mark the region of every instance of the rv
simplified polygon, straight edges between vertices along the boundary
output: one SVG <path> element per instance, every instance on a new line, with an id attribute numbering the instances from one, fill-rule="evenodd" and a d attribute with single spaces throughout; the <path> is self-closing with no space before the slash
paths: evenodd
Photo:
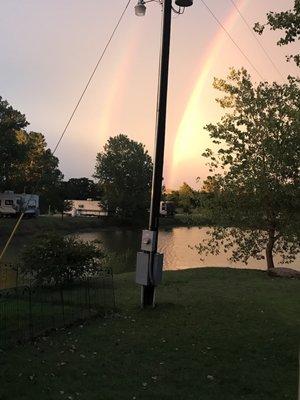
<path id="1" fill-rule="evenodd" d="M 0 217 L 13 217 L 18 215 L 23 211 L 26 217 L 37 217 L 39 214 L 39 196 L 32 194 L 17 194 L 12 191 L 5 191 L 4 193 L 0 193 Z"/>
<path id="2" fill-rule="evenodd" d="M 171 201 L 161 201 L 160 204 L 160 216 L 166 217 L 169 216 L 174 216 L 175 214 L 175 206 L 173 202 Z"/>
<path id="3" fill-rule="evenodd" d="M 74 217 L 79 216 L 95 216 L 99 217 L 102 216 L 107 216 L 108 214 L 107 212 L 103 207 L 97 200 L 88 199 L 86 200 L 68 200 L 67 202 L 71 204 L 70 210 L 66 211 L 64 214 Z"/>

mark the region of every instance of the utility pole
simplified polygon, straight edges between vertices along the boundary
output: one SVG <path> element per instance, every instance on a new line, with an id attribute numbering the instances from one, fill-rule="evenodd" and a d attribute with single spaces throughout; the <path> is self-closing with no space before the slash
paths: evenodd
<path id="1" fill-rule="evenodd" d="M 157 105 L 155 146 L 151 199 L 149 222 L 148 230 L 143 230 L 141 249 L 137 256 L 136 283 L 141 284 L 141 305 L 143 308 L 149 306 L 155 307 L 155 288 L 161 281 L 162 277 L 163 259 L 163 254 L 157 253 L 161 194 L 162 190 L 165 138 L 167 103 L 170 47 L 172 10 L 179 14 L 183 13 L 182 7 L 186 7 L 193 4 L 193 0 L 176 0 L 176 5 L 180 6 L 178 11 L 173 8 L 172 0 L 160 0 L 163 7 L 161 48 L 160 59 Z M 151 2 L 139 0 L 136 8 L 136 15 L 143 16 L 146 11 L 145 3 Z"/>

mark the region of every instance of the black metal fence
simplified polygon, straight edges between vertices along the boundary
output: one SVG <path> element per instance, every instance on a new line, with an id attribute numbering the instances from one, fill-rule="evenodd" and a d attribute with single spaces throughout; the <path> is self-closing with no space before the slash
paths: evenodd
<path id="1" fill-rule="evenodd" d="M 83 321 L 94 316 L 101 315 L 111 311 L 115 308 L 115 302 L 113 278 L 112 270 L 108 268 L 98 270 L 97 275 L 66 286 L 58 287 L 37 287 L 25 282 L 18 274 L 18 269 L 15 269 L 16 276 L 10 282 L 16 281 L 17 285 L 0 290 L 0 349 L 4 350 L 14 344 L 33 339 L 51 330 L 68 326 L 77 322 Z"/>

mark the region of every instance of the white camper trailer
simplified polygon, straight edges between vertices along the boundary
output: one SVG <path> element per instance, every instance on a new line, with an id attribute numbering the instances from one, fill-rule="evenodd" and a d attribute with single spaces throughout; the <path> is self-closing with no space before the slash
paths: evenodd
<path id="1" fill-rule="evenodd" d="M 5 191 L 4 193 L 0 193 L 0 217 L 13 217 L 19 214 L 24 211 L 26 217 L 37 217 L 39 214 L 39 196 L 32 194 L 17 194 L 12 191 Z"/>
<path id="2" fill-rule="evenodd" d="M 107 212 L 101 205 L 97 200 L 88 199 L 86 200 L 70 200 L 71 205 L 70 210 L 64 213 L 73 217 L 80 216 L 96 216 L 98 217 L 103 216 L 107 216 L 108 214 Z"/>

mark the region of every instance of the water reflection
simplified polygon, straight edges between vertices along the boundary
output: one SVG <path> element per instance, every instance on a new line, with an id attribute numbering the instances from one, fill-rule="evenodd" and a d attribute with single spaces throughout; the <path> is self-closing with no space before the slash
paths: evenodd
<path id="1" fill-rule="evenodd" d="M 220 254 L 216 256 L 208 255 L 203 262 L 194 246 L 207 237 L 207 232 L 210 228 L 186 227 L 179 227 L 168 229 L 161 229 L 159 237 L 159 251 L 164 253 L 164 270 L 175 270 L 199 267 L 222 267 L 226 266 L 239 268 L 262 269 L 266 269 L 266 265 L 264 260 L 258 261 L 250 258 L 248 265 L 241 263 L 232 264 L 227 259 L 228 255 Z M 87 233 L 78 233 L 78 237 L 86 241 L 95 240 L 100 241 L 103 249 L 112 254 L 109 261 L 113 268 L 115 273 L 134 271 L 136 259 L 136 253 L 140 250 L 141 234 L 141 230 L 123 229 L 109 229 L 107 230 L 95 231 Z M 11 262 L 16 263 L 20 254 L 26 243 L 33 239 L 17 238 L 16 239 L 6 255 L 6 262 Z M 15 281 L 15 274 L 11 271 L 7 270 L 4 272 L 0 273 L 0 288 L 3 287 L 3 281 L 7 285 L 13 285 Z M 293 263 L 286 266 L 300 270 L 300 257 Z M 278 259 L 275 258 L 279 267 Z"/>
<path id="2" fill-rule="evenodd" d="M 160 231 L 159 240 L 159 251 L 164 253 L 164 270 L 174 270 L 198 267 L 204 267 L 208 266 L 215 267 L 222 267 L 226 266 L 239 268 L 262 269 L 266 269 L 266 264 L 264 260 L 260 260 L 250 259 L 248 265 L 241 263 L 231 263 L 227 260 L 228 254 L 209 255 L 202 261 L 200 256 L 194 246 L 206 238 L 209 228 L 187 227 L 179 227 L 170 229 L 164 229 Z M 135 267 L 135 262 L 136 252 L 140 250 L 141 235 L 141 231 L 130 230 L 107 231 L 103 231 L 79 234 L 79 238 L 86 240 L 99 240 L 103 243 L 103 247 L 121 256 L 126 253 L 127 264 L 122 270 L 132 271 Z M 297 261 L 287 266 L 300 270 L 300 260 L 298 256 Z M 275 259 L 279 267 L 279 259 Z"/>

